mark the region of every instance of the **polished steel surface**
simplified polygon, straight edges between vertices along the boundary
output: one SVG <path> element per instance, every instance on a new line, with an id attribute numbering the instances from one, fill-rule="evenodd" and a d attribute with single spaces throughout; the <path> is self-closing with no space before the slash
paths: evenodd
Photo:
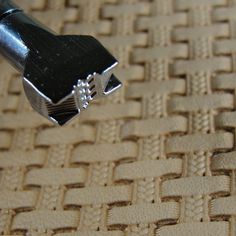
<path id="1" fill-rule="evenodd" d="M 25 92 L 33 108 L 47 118 L 60 125 L 65 124 L 75 116 L 88 107 L 90 101 L 97 98 L 108 95 L 120 87 L 122 83 L 113 75 L 113 69 L 118 63 L 116 59 L 92 36 L 56 35 L 34 19 L 26 15 L 17 7 L 9 1 L 0 0 L 0 53 L 7 58 L 10 63 L 14 65 L 16 69 L 22 73 Z"/>

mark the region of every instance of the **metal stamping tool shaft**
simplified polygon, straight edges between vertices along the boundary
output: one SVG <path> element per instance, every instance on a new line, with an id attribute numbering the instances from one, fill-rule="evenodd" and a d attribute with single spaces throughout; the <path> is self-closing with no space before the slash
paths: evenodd
<path id="1" fill-rule="evenodd" d="M 114 91 L 121 87 L 121 82 L 114 76 L 113 71 L 118 62 L 96 39 L 91 36 L 79 35 L 56 35 L 34 19 L 28 16 L 17 6 L 10 1 L 6 0 L 0 0 L 0 52 L 23 76 L 23 84 L 26 95 L 33 108 L 45 117 L 59 125 L 63 125 L 69 121 L 83 110 L 87 108 L 91 100 L 108 95 Z"/>

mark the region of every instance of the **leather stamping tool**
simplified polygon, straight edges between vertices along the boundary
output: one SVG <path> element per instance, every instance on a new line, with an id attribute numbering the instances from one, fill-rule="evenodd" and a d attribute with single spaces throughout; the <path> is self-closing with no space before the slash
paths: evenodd
<path id="1" fill-rule="evenodd" d="M 110 94 L 114 91 L 121 87 L 121 82 L 117 79 L 113 73 L 113 69 L 118 63 L 116 59 L 92 36 L 78 35 L 57 35 L 34 19 L 25 14 L 20 8 L 10 1 L 6 0 L 0 0 L 0 53 L 23 75 L 23 86 L 27 97 L 33 108 L 42 115 L 57 124 L 62 125 L 66 123 L 79 114 L 80 112 L 88 107 L 90 101 Z"/>

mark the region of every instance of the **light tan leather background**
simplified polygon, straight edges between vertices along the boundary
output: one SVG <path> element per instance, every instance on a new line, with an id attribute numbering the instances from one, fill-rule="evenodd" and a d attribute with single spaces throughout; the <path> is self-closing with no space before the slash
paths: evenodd
<path id="1" fill-rule="evenodd" d="M 16 0 L 17 3 L 49 27 L 63 34 L 91 34 L 98 37 L 111 51 L 118 58 L 120 63 L 116 75 L 124 84 L 123 88 L 112 96 L 90 106 L 88 110 L 70 124 L 62 128 L 53 126 L 30 108 L 23 92 L 19 76 L 2 58 L 0 65 L 0 235 L 10 235 L 113 236 L 236 236 L 236 163 L 235 140 L 236 114 L 235 110 L 236 68 L 236 1 L 232 0 L 26 0 Z"/>

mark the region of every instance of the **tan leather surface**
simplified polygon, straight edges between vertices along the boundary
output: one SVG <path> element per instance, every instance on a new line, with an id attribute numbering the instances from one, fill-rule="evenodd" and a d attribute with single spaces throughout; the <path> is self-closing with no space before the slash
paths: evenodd
<path id="1" fill-rule="evenodd" d="M 25 97 L 19 76 L 4 60 L 0 58 L 0 235 L 21 235 L 36 236 L 40 235 L 75 236 L 234 236 L 236 232 L 236 162 L 235 139 L 236 116 L 235 107 L 236 73 L 236 0 L 230 0 L 15 0 L 27 11 L 56 31 L 65 34 L 91 34 L 98 37 L 120 61 L 116 74 L 124 83 L 123 88 L 112 96 L 91 105 L 89 109 L 67 126 L 61 128 L 55 127 L 31 109 Z"/>

